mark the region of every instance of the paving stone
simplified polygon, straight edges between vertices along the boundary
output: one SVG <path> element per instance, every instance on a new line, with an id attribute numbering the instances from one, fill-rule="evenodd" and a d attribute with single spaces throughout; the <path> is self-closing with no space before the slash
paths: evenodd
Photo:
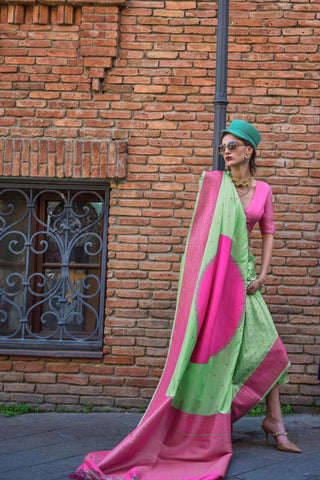
<path id="1" fill-rule="evenodd" d="M 64 478 L 64 480 L 68 480 L 69 474 L 75 470 L 77 466 L 81 463 L 82 457 L 74 457 L 71 462 L 70 459 L 65 459 L 53 462 L 47 462 L 49 463 L 35 465 L 23 468 L 15 468 L 1 474 L 2 476 L 1 480 L 56 480 Z"/>
<path id="2" fill-rule="evenodd" d="M 36 451 L 28 451 L 9 454 L 5 455 L 1 455 L 1 471 L 4 472 L 12 470 L 13 466 L 16 468 L 23 468 L 44 463 L 52 462 L 54 459 L 52 456 L 46 455 L 40 452 L 35 450 Z"/>
<path id="3" fill-rule="evenodd" d="M 320 455 L 316 459 L 314 455 L 302 455 L 300 454 L 298 459 L 296 454 L 294 459 L 291 455 L 290 460 L 270 464 L 267 466 L 261 466 L 260 468 L 256 468 L 241 474 L 237 475 L 240 480 L 268 480 L 272 479 L 283 480 L 315 480 L 316 476 L 320 477 Z"/>

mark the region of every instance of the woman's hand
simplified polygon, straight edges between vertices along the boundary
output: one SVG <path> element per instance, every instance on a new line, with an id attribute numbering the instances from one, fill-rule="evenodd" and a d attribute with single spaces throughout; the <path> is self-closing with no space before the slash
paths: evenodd
<path id="1" fill-rule="evenodd" d="M 273 238 L 273 234 L 264 234 L 262 237 L 262 251 L 261 268 L 260 273 L 258 278 L 251 282 L 247 288 L 247 295 L 254 295 L 257 291 L 264 287 L 264 284 L 271 260 L 272 254 Z"/>
<path id="2" fill-rule="evenodd" d="M 256 279 L 252 281 L 247 288 L 247 294 L 249 295 L 253 295 L 264 286 L 262 282 L 258 279 Z"/>

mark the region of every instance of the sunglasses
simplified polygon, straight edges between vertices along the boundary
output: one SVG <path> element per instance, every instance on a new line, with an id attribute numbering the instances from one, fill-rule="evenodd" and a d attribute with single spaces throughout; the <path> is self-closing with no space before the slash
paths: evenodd
<path id="1" fill-rule="evenodd" d="M 240 146 L 244 146 L 244 145 L 234 140 L 235 141 L 231 141 L 227 144 L 224 144 L 218 145 L 217 149 L 219 154 L 222 155 L 225 151 L 227 147 L 230 152 L 234 150 L 238 147 Z"/>

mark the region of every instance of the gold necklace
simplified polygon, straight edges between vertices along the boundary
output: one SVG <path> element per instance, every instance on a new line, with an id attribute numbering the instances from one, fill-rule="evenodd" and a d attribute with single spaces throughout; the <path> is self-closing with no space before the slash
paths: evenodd
<path id="1" fill-rule="evenodd" d="M 232 175 L 230 175 L 233 183 L 236 188 L 250 188 L 251 183 L 252 179 L 252 177 L 250 174 L 242 180 L 232 177 Z"/>
<path id="2" fill-rule="evenodd" d="M 250 186 L 246 187 L 238 188 L 236 186 L 237 193 L 239 197 L 245 196 L 249 193 L 250 189 Z"/>

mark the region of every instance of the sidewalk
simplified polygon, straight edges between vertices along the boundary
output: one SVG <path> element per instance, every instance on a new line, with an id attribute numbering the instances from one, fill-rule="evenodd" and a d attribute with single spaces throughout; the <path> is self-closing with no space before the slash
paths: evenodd
<path id="1" fill-rule="evenodd" d="M 0 480 L 68 480 L 68 475 L 74 472 L 78 465 L 82 463 L 84 456 L 90 451 L 112 449 L 135 427 L 141 418 L 141 414 L 133 413 L 65 413 L 41 413 L 22 415 L 9 418 L 0 416 Z M 293 454 L 278 451 L 274 446 L 264 446 L 265 437 L 260 427 L 262 419 L 258 417 L 244 417 L 233 426 L 233 448 L 234 452 L 226 480 L 320 480 L 320 415 L 301 414 L 285 416 L 285 424 L 291 438 L 302 450 L 302 454 Z"/>

